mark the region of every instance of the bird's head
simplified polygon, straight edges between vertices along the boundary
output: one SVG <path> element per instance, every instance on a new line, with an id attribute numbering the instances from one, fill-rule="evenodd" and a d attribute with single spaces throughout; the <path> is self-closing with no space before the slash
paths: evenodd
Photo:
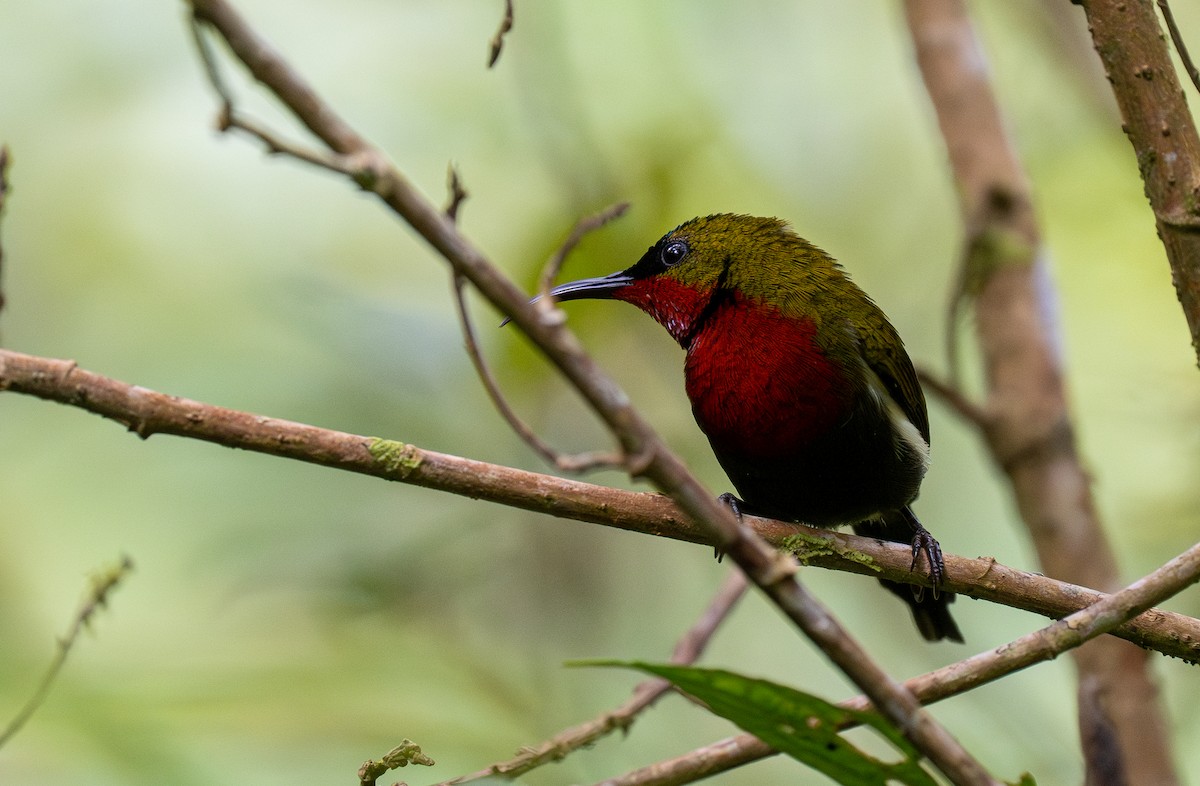
<path id="1" fill-rule="evenodd" d="M 833 259 L 797 235 L 780 219 L 731 214 L 719 214 L 690 220 L 667 233 L 631 267 L 607 276 L 576 281 L 556 286 L 550 293 L 560 300 L 593 299 L 615 299 L 632 303 L 656 319 L 685 347 L 707 311 L 731 300 L 749 305 L 761 304 L 788 313 L 810 311 L 811 298 L 837 289 L 846 280 Z"/>

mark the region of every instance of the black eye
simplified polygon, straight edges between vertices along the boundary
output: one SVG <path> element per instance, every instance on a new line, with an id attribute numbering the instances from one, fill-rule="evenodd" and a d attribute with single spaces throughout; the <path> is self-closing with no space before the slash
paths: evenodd
<path id="1" fill-rule="evenodd" d="M 661 259 L 664 266 L 669 267 L 676 265 L 686 257 L 689 251 L 687 243 L 681 240 L 676 240 L 667 244 L 661 251 Z"/>

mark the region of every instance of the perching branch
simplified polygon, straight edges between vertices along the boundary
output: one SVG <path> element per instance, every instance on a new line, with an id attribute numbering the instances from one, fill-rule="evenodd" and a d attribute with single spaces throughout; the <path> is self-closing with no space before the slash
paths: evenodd
<path id="1" fill-rule="evenodd" d="M 712 547 L 712 537 L 687 519 L 670 499 L 658 494 L 616 489 L 449 455 L 390 440 L 351 434 L 229 409 L 149 390 L 81 369 L 72 361 L 43 358 L 0 349 L 0 391 L 30 395 L 85 410 L 114 421 L 145 440 L 155 434 L 178 436 L 428 488 L 570 520 L 585 522 Z M 925 574 L 910 571 L 911 553 L 906 546 L 840 532 L 805 527 L 746 515 L 743 522 L 771 545 L 793 551 L 805 564 L 902 582 L 928 583 Z M 1064 617 L 1106 597 L 1103 593 L 1004 566 L 990 558 L 970 559 L 946 553 L 945 590 L 1054 618 Z M 1113 632 L 1142 646 L 1194 663 L 1200 663 L 1200 620 L 1153 608 Z"/>
<path id="2" fill-rule="evenodd" d="M 549 309 L 528 307 L 522 292 L 461 235 L 452 221 L 414 189 L 382 153 L 353 130 L 224 0 L 189 0 L 195 23 L 209 26 L 220 35 L 256 79 L 353 170 L 355 183 L 375 194 L 449 262 L 455 273 L 464 276 L 496 307 L 515 322 L 606 423 L 626 456 L 637 456 L 644 462 L 643 476 L 676 501 L 691 521 L 695 521 L 797 627 L 805 633 L 841 670 L 874 699 L 882 714 L 898 726 L 909 740 L 956 784 L 993 784 L 998 783 L 899 684 L 879 668 L 860 645 L 853 641 L 823 606 L 795 578 L 795 561 L 776 551 L 737 521 L 732 512 L 714 498 L 692 475 L 630 403 L 628 398 L 583 350 L 576 338 Z"/>

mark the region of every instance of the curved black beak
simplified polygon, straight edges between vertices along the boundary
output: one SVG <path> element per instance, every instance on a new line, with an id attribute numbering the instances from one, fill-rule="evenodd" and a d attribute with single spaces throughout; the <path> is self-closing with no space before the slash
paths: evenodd
<path id="1" fill-rule="evenodd" d="M 632 283 L 634 279 L 626 270 L 606 276 L 579 280 L 559 285 L 551 290 L 550 294 L 559 300 L 564 301 L 580 299 L 608 299 L 612 297 L 614 292 Z"/>
<path id="2" fill-rule="evenodd" d="M 550 295 L 561 301 L 584 299 L 611 299 L 614 292 L 632 283 L 636 279 L 626 271 L 621 271 L 607 276 L 579 280 L 559 285 L 550 290 Z M 541 299 L 541 294 L 532 298 L 529 302 L 534 303 Z M 507 318 L 501 324 L 501 328 L 511 320 Z"/>

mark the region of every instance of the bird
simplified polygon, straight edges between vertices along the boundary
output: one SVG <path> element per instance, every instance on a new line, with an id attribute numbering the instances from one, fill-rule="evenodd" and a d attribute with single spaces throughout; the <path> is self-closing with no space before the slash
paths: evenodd
<path id="1" fill-rule="evenodd" d="M 879 306 L 851 280 L 836 259 L 800 236 L 782 219 L 727 213 L 694 218 L 666 233 L 629 268 L 606 276 L 560 284 L 549 291 L 556 300 L 613 299 L 632 304 L 661 324 L 684 350 L 685 390 L 697 423 L 737 493 L 721 495 L 739 516 L 744 513 L 831 529 L 849 525 L 857 534 L 912 545 L 913 571 L 924 558 L 933 590 L 883 579 L 880 583 L 909 604 L 919 633 L 927 640 L 964 641 L 948 607 L 955 595 L 939 591 L 945 571 L 940 545 L 911 510 L 929 464 L 930 431 L 926 403 L 917 375 L 900 336 Z"/>

